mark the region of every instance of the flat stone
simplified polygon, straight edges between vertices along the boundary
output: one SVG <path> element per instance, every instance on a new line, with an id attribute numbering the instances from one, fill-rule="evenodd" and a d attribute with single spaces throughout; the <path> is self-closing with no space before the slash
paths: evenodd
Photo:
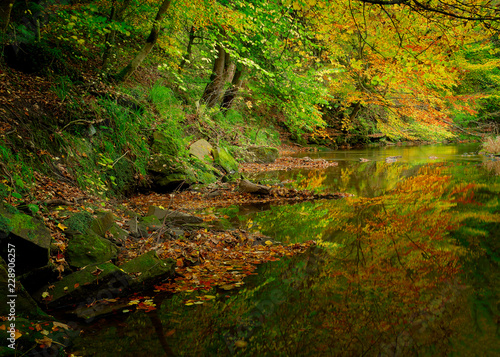
<path id="1" fill-rule="evenodd" d="M 50 284 L 37 291 L 33 296 L 36 301 L 40 303 L 46 304 L 50 307 L 55 307 L 80 302 L 82 307 L 88 305 L 98 300 L 109 298 L 113 298 L 123 294 L 129 288 L 131 280 L 130 276 L 122 270 L 111 263 L 97 264 L 89 265 L 76 272 L 66 276 L 61 280 Z"/>
<path id="2" fill-rule="evenodd" d="M 194 156 L 198 158 L 198 159 L 207 163 L 209 163 L 213 162 L 212 153 L 213 148 L 211 144 L 207 141 L 203 139 L 201 139 L 191 144 L 191 145 L 189 149 L 189 153 Z"/>

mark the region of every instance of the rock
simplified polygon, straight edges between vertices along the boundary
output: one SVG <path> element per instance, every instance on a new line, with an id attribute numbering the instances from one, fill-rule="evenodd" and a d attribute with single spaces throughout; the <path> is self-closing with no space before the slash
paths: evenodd
<path id="1" fill-rule="evenodd" d="M 429 156 L 428 158 L 432 160 L 435 160 L 439 158 L 436 156 Z"/>
<path id="2" fill-rule="evenodd" d="M 166 222 L 167 222 L 179 225 L 186 224 L 193 224 L 202 223 L 204 219 L 195 216 L 180 212 L 171 210 L 167 210 L 154 206 L 150 206 L 148 209 L 148 216 L 154 216 L 158 219 L 162 221 L 166 216 Z"/>
<path id="3" fill-rule="evenodd" d="M 360 158 L 359 161 L 362 162 L 368 162 L 371 160 L 364 158 Z"/>
<path id="4" fill-rule="evenodd" d="M 159 154 L 152 157 L 148 164 L 148 169 L 152 182 L 152 188 L 158 191 L 164 191 L 169 192 L 181 188 L 185 188 L 197 183 L 211 183 L 217 181 L 217 176 L 222 176 L 221 172 L 204 162 L 194 158 L 189 162 L 176 162 L 173 158 Z"/>
<path id="5" fill-rule="evenodd" d="M 112 227 L 115 222 L 116 218 L 112 212 L 98 212 L 97 214 L 97 218 L 93 220 L 91 227 L 92 230 L 97 234 L 102 237 L 105 237 L 106 232 Z"/>
<path id="6" fill-rule="evenodd" d="M 113 241 L 121 243 L 123 241 L 128 237 L 129 233 L 129 232 L 121 228 L 115 223 L 114 223 L 112 227 L 108 229 L 109 234 L 112 238 Z"/>
<path id="7" fill-rule="evenodd" d="M 19 275 L 36 268 L 47 265 L 50 252 L 51 236 L 49 231 L 42 222 L 28 215 L 18 212 L 14 207 L 0 205 L 0 236 L 1 240 L 0 249 L 0 256 L 7 261 L 8 247 L 15 246 L 16 262 L 16 274 Z"/>
<path id="8" fill-rule="evenodd" d="M 192 144 L 189 148 L 189 154 L 195 157 L 204 162 L 209 164 L 213 162 L 212 152 L 213 148 L 212 145 L 205 140 L 204 139 L 200 139 Z"/>
<path id="9" fill-rule="evenodd" d="M 400 158 L 402 158 L 402 156 L 388 156 L 390 157 L 386 157 L 385 160 L 387 163 L 391 163 L 395 162 Z"/>
<path id="10" fill-rule="evenodd" d="M 269 195 L 271 190 L 271 188 L 267 186 L 252 183 L 248 180 L 244 179 L 240 181 L 239 188 L 240 191 L 255 194 L 264 194 Z"/>
<path id="11" fill-rule="evenodd" d="M 4 260 L 0 258 L 0 293 L 4 302 L 0 304 L 0 316 L 4 316 L 8 317 L 13 316 L 32 318 L 39 318 L 49 316 L 42 311 L 21 284 L 16 278 L 15 283 L 14 291 L 10 291 L 12 281 L 9 277 L 9 267 Z M 15 269 L 13 274 L 17 276 L 17 262 L 10 267 Z M 14 302 L 13 304 L 9 304 L 10 300 Z"/>
<path id="12" fill-rule="evenodd" d="M 152 151 L 156 153 L 160 153 L 168 155 L 176 156 L 180 149 L 179 145 L 173 137 L 169 136 L 164 133 L 157 131 L 153 132 L 153 142 L 151 146 Z"/>
<path id="13" fill-rule="evenodd" d="M 175 261 L 171 259 L 162 260 L 157 255 L 156 251 L 150 251 L 120 266 L 120 268 L 132 277 L 131 283 L 131 287 L 135 288 L 140 285 L 149 284 L 158 279 L 164 277 L 173 277 L 175 274 Z"/>
<path id="14" fill-rule="evenodd" d="M 82 307 L 101 299 L 108 298 L 113 298 L 123 294 L 129 288 L 132 278 L 126 273 L 111 263 L 104 263 L 102 264 L 95 264 L 87 266 L 78 271 L 66 276 L 61 280 L 48 285 L 37 291 L 33 296 L 37 302 L 45 304 L 49 307 L 53 308 L 68 304 L 72 304 L 80 302 Z"/>
<path id="15" fill-rule="evenodd" d="M 273 147 L 259 146 L 252 146 L 254 147 L 249 147 L 248 146 L 247 151 L 251 153 L 255 156 L 255 161 L 252 162 L 261 163 L 272 163 L 279 157 L 279 153 L 278 149 Z"/>
<path id="16" fill-rule="evenodd" d="M 108 240 L 99 236 L 92 231 L 88 233 L 84 234 L 78 234 L 70 238 L 68 243 L 67 250 L 68 263 L 74 267 L 83 267 L 92 264 L 98 264 L 117 258 L 118 248 Z"/>
<path id="17" fill-rule="evenodd" d="M 217 147 L 212 152 L 214 157 L 215 163 L 222 167 L 228 175 L 233 175 L 238 172 L 239 168 L 239 164 L 228 152 L 225 148 Z"/>
<path id="18" fill-rule="evenodd" d="M 272 147 L 258 146 L 243 148 L 237 148 L 237 147 L 233 149 L 233 154 L 236 158 L 245 162 L 252 163 L 272 163 L 278 158 L 279 154 L 278 149 Z"/>
<path id="19" fill-rule="evenodd" d="M 139 226 L 138 228 L 140 233 L 142 237 L 146 237 L 147 236 L 152 232 L 156 231 L 160 229 L 162 225 L 162 222 L 155 216 L 149 215 L 145 217 L 144 217 L 139 220 Z"/>

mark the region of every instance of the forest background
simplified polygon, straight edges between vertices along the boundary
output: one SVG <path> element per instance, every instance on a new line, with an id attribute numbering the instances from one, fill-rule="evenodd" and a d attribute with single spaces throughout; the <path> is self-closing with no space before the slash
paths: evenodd
<path id="1" fill-rule="evenodd" d="M 1 196 L 21 201 L 35 181 L 34 170 L 70 181 L 85 190 L 104 197 L 131 193 L 151 185 L 152 153 L 162 151 L 162 166 L 185 181 L 202 182 L 211 180 L 203 163 L 187 154 L 189 145 L 202 137 L 241 160 L 241 147 L 278 144 L 290 139 L 301 145 L 311 144 L 335 148 L 381 142 L 464 140 L 497 133 L 499 126 L 499 56 L 498 23 L 500 7 L 495 1 L 477 0 L 471 1 L 433 0 L 423 3 L 411 0 L 307 0 L 303 1 L 127 0 L 76 1 L 62 0 L 35 1 L 1 0 L 0 21 L 2 49 L 0 68 L 0 116 Z"/>

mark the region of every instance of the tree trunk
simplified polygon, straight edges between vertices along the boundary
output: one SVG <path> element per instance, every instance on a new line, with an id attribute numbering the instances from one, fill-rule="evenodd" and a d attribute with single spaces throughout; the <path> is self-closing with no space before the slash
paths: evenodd
<path id="1" fill-rule="evenodd" d="M 113 29 L 105 37 L 105 49 L 103 55 L 103 62 L 102 66 L 105 71 L 110 65 L 111 60 L 115 53 L 115 47 L 117 31 Z M 119 22 L 123 21 L 124 14 L 131 2 L 131 0 L 124 0 L 122 6 L 117 6 L 115 1 L 113 1 L 111 12 L 108 21 L 111 23 L 116 21 Z"/>
<path id="2" fill-rule="evenodd" d="M 160 27 L 161 22 L 165 15 L 170 5 L 171 0 L 164 0 L 161 5 L 159 9 L 154 22 L 149 36 L 146 41 L 146 43 L 141 50 L 137 53 L 135 57 L 115 78 L 119 82 L 127 80 L 132 74 L 140 65 L 149 53 L 156 43 L 159 35 Z"/>
<path id="3" fill-rule="evenodd" d="M 210 81 L 207 85 L 202 96 L 202 101 L 210 108 L 215 107 L 219 103 L 225 81 L 226 75 L 226 70 L 229 63 L 226 63 L 226 59 L 229 62 L 229 56 L 221 45 L 217 45 L 217 57 L 214 62 L 213 71 L 211 76 Z"/>
<path id="4" fill-rule="evenodd" d="M 6 31 L 10 21 L 10 16 L 15 0 L 0 0 L 0 32 L 4 32 Z"/>
<path id="5" fill-rule="evenodd" d="M 177 72 L 181 73 L 187 61 L 191 60 L 192 46 L 196 37 L 195 35 L 196 31 L 194 27 L 195 26 L 191 26 L 189 33 L 189 40 L 188 42 L 186 54 L 184 55 L 182 60 L 180 64 L 179 65 L 179 71 Z"/>
<path id="6" fill-rule="evenodd" d="M 244 69 L 241 65 L 237 65 L 235 69 L 234 75 L 232 79 L 230 87 L 226 90 L 223 97 L 221 106 L 224 112 L 225 111 L 229 110 L 232 106 L 235 98 L 238 92 L 241 87 L 243 80 L 243 75 Z"/>

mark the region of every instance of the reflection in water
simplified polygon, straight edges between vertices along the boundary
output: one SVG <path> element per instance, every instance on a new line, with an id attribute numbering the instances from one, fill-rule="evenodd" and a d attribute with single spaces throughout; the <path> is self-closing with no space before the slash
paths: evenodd
<path id="1" fill-rule="evenodd" d="M 135 313 L 108 326 L 96 325 L 76 345 L 85 355 L 158 356 L 162 355 L 201 356 L 493 356 L 500 350 L 498 324 L 499 315 L 500 259 L 500 182 L 487 162 L 477 166 L 477 158 L 470 160 L 387 163 L 379 161 L 367 163 L 346 160 L 346 166 L 312 173 L 307 171 L 294 173 L 298 185 L 314 184 L 318 190 L 345 187 L 356 192 L 358 196 L 339 201 L 308 202 L 289 206 L 272 206 L 269 210 L 241 211 L 236 207 L 223 210 L 228 216 L 241 219 L 241 224 L 285 242 L 292 242 L 316 239 L 320 244 L 306 254 L 259 266 L 258 274 L 246 280 L 246 288 L 236 292 L 216 291 L 196 291 L 192 294 L 217 294 L 217 299 L 203 305 L 183 306 L 186 296 L 178 295 L 157 303 L 158 309 L 153 314 Z M 456 148 L 446 155 L 459 155 L 461 148 Z M 410 148 L 404 148 L 403 157 L 412 155 Z M 394 150 L 391 155 L 402 154 Z"/>

